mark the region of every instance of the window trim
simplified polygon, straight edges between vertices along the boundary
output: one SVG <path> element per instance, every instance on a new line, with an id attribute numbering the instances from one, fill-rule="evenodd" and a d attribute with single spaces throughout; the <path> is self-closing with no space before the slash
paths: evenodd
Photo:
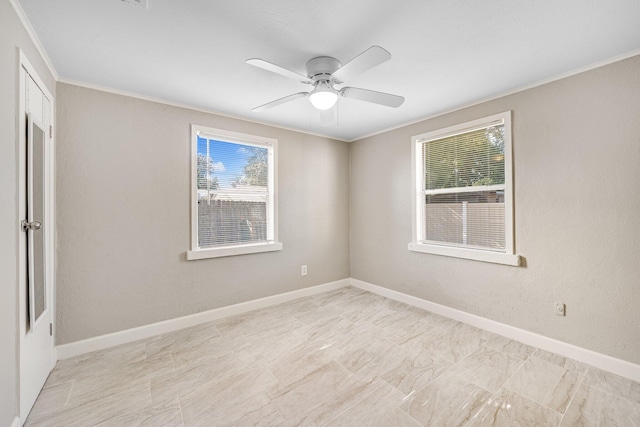
<path id="1" fill-rule="evenodd" d="M 521 266 L 521 257 L 515 253 L 514 228 L 513 162 L 512 153 L 512 141 L 511 110 L 501 113 L 413 136 L 411 140 L 412 171 L 412 240 L 408 245 L 409 251 L 495 263 L 514 266 Z M 456 135 L 491 126 L 491 125 L 504 124 L 505 139 L 505 251 L 503 252 L 423 242 L 419 239 L 423 234 L 424 203 L 421 203 L 423 196 L 422 189 L 424 185 L 424 167 L 420 153 L 422 144 L 428 141 Z"/>
<path id="2" fill-rule="evenodd" d="M 186 260 L 195 260 L 276 251 L 284 249 L 282 243 L 278 241 L 278 171 L 277 166 L 278 150 L 278 143 L 277 139 L 191 124 L 191 196 L 190 200 L 191 210 L 190 222 L 191 234 L 191 249 L 186 252 Z M 197 183 L 197 137 L 202 134 L 213 139 L 217 139 L 230 142 L 269 148 L 269 173 L 273 191 L 269 191 L 269 199 L 267 213 L 267 242 L 248 243 L 208 248 L 198 248 L 198 209 L 197 204 L 198 200 Z"/>

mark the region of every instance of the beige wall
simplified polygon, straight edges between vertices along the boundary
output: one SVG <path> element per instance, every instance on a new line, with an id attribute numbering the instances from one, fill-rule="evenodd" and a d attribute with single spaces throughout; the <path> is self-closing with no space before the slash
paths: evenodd
<path id="1" fill-rule="evenodd" d="M 640 164 L 640 55 L 627 60 L 356 142 L 351 144 L 351 273 L 352 277 L 640 364 Z M 508 110 L 513 110 L 513 136 L 515 188 L 515 231 L 517 252 L 526 258 L 526 267 L 511 267 L 412 252 L 406 248 L 411 239 L 410 136 Z M 567 304 L 567 317 L 559 317 L 552 314 L 555 300 Z"/>
<path id="2" fill-rule="evenodd" d="M 10 425 L 17 414 L 17 396 L 16 392 L 17 370 L 17 244 L 18 231 L 17 204 L 17 168 L 16 161 L 17 145 L 17 107 L 19 59 L 17 53 L 17 48 L 21 48 L 50 91 L 55 97 L 55 85 L 53 77 L 28 36 L 9 0 L 0 0 L 0 228 L 0 426 Z"/>
<path id="3" fill-rule="evenodd" d="M 58 84 L 57 200 L 58 250 L 57 282 L 58 326 L 57 345 L 70 342 L 349 277 L 349 243 L 348 144 L 262 125 L 65 84 Z M 185 253 L 190 244 L 190 127 L 191 123 L 278 139 L 279 161 L 279 238 L 285 249 L 276 252 L 186 262 Z M 301 264 L 308 264 L 308 276 L 300 277 Z"/>
<path id="4" fill-rule="evenodd" d="M 345 278 L 350 276 L 640 364 L 640 267 L 640 198 L 638 191 L 640 151 L 640 56 L 635 58 L 349 144 L 247 122 L 63 84 L 57 87 L 8 0 L 0 0 L 0 327 L 0 425 L 9 425 L 17 412 L 16 376 L 17 264 L 16 133 L 18 47 L 23 50 L 57 100 L 58 115 L 57 188 L 58 247 L 57 296 L 57 344 L 61 344 L 244 301 Z M 410 136 L 506 110 L 513 110 L 517 252 L 526 258 L 526 267 L 517 268 L 409 252 L 406 247 L 411 238 Z M 186 262 L 184 254 L 189 244 L 189 129 L 191 123 L 279 138 L 280 240 L 285 244 L 282 252 Z M 553 316 L 553 301 L 567 303 L 567 318 Z M 309 265 L 309 276 L 299 277 L 300 264 Z M 149 212 L 150 201 L 157 201 L 157 211 Z"/>

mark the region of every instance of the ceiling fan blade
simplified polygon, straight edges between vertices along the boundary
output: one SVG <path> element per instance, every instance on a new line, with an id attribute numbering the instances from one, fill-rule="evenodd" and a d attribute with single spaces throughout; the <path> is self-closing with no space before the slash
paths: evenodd
<path id="1" fill-rule="evenodd" d="M 390 59 L 391 59 L 391 54 L 383 48 L 374 45 L 366 50 L 333 73 L 332 76 L 338 83 L 344 82 L 355 76 L 376 66 Z"/>
<path id="2" fill-rule="evenodd" d="M 336 108 L 335 106 L 331 108 L 326 110 L 319 110 L 320 116 L 321 125 L 325 127 L 334 125 L 336 122 Z"/>
<path id="3" fill-rule="evenodd" d="M 246 63 L 265 70 L 290 78 L 300 81 L 303 83 L 311 83 L 311 80 L 307 77 L 303 75 L 285 68 L 261 59 L 257 58 L 247 59 Z"/>
<path id="4" fill-rule="evenodd" d="M 396 108 L 403 104 L 405 98 L 401 96 L 385 93 L 365 89 L 350 87 L 346 87 L 340 90 L 340 95 L 347 98 L 351 98 Z"/>
<path id="5" fill-rule="evenodd" d="M 308 92 L 300 92 L 270 102 L 254 108 L 253 107 L 252 111 L 257 112 L 262 112 L 285 103 L 304 97 L 308 96 Z"/>

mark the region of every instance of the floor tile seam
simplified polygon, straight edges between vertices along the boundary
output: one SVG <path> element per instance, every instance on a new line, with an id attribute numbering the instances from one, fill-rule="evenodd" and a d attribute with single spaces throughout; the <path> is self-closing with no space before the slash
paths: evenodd
<path id="1" fill-rule="evenodd" d="M 176 373 L 177 369 L 174 356 L 172 351 L 169 352 L 170 355 L 173 369 L 173 373 Z"/>
<path id="2" fill-rule="evenodd" d="M 455 372 L 453 372 L 449 373 L 455 376 L 459 379 L 467 383 L 477 387 L 485 391 L 489 394 L 489 398 L 495 392 L 491 392 L 493 391 L 487 389 L 487 388 L 477 384 L 469 380 L 463 376 Z"/>
<path id="3" fill-rule="evenodd" d="M 476 416 L 480 414 L 489 401 L 495 397 L 500 390 L 499 388 L 496 392 L 491 394 L 478 408 L 475 412 L 469 419 L 468 421 L 464 423 L 465 424 L 460 427 L 469 427 L 473 425 L 471 423 L 475 420 Z M 492 417 L 494 421 L 496 420 L 496 416 Z M 494 424 L 495 423 L 490 424 L 493 426 Z"/>
<path id="4" fill-rule="evenodd" d="M 288 388 L 291 385 L 285 386 L 280 380 L 272 371 L 266 364 L 260 369 L 264 369 L 275 380 L 276 384 L 272 387 L 268 387 L 261 392 L 268 398 L 270 402 L 286 393 L 281 394 L 273 398 L 270 397 L 270 394 L 275 394 L 275 391 L 279 391 L 282 389 Z M 292 383 L 293 384 L 299 382 L 299 380 Z"/>
<path id="5" fill-rule="evenodd" d="M 381 375 L 380 378 L 385 381 L 390 385 L 405 395 L 405 400 L 404 398 L 403 403 L 410 398 L 410 396 L 427 387 L 433 382 L 448 372 L 449 372 L 452 366 L 450 366 L 437 375 L 429 379 L 429 381 L 424 384 L 419 390 L 413 390 L 408 394 L 403 392 L 394 386 L 383 377 L 390 372 L 396 369 L 397 367 L 388 370 Z M 401 363 L 408 359 L 403 359 Z M 422 369 L 421 367 L 416 369 Z M 407 376 L 405 375 L 403 379 Z"/>
<path id="6" fill-rule="evenodd" d="M 503 388 L 514 394 L 515 394 L 524 399 L 530 402 L 532 402 L 541 407 L 544 409 L 551 411 L 561 416 L 561 422 L 566 412 L 564 413 L 549 407 L 548 406 L 522 394 L 509 388 L 509 387 L 504 386 L 500 388 L 502 389 Z"/>
<path id="7" fill-rule="evenodd" d="M 148 388 L 149 402 L 149 406 L 153 406 L 153 396 L 151 382 L 151 378 L 148 378 Z M 133 414 L 140 411 L 135 411 L 130 414 Z"/>
<path id="8" fill-rule="evenodd" d="M 519 365 L 515 368 L 513 372 L 498 388 L 496 392 L 506 384 L 517 372 L 524 364 L 524 361 L 521 360 L 500 352 L 504 355 L 519 362 Z M 474 354 L 484 346 L 480 346 L 480 347 L 462 359 L 458 362 L 453 364 L 449 369 L 453 370 L 455 368 Z M 452 373 L 465 380 L 490 392 L 491 393 L 495 392 L 488 390 L 484 387 L 479 385 L 474 382 L 469 380 L 464 376 L 456 371 L 452 371 Z"/>
<path id="9" fill-rule="evenodd" d="M 404 397 L 401 404 L 397 405 L 397 407 L 404 403 L 408 395 L 400 390 L 395 386 L 388 382 L 383 376 L 378 375 L 374 378 L 377 378 L 385 383 L 404 396 Z"/>
<path id="10" fill-rule="evenodd" d="M 392 341 L 388 341 L 390 342 L 396 347 L 400 349 L 401 349 L 402 352 L 405 352 L 410 353 L 410 349 L 406 348 L 401 344 L 396 343 Z M 405 356 L 405 358 L 402 359 L 405 360 L 406 358 Z M 412 356 L 408 356 L 406 357 L 411 357 Z M 414 358 L 415 360 L 415 357 Z"/>
<path id="11" fill-rule="evenodd" d="M 457 363 L 452 363 L 452 364 L 442 372 L 433 378 L 420 389 L 421 390 L 425 388 L 431 384 L 433 382 L 445 374 L 449 373 L 455 375 L 455 373 L 453 369 Z M 451 363 L 450 361 L 436 354 L 436 356 L 441 358 L 443 360 L 448 363 Z M 420 390 L 416 390 L 416 392 L 418 391 Z"/>
<path id="12" fill-rule="evenodd" d="M 575 359 L 552 352 L 538 347 L 534 347 L 535 349 L 531 356 L 550 364 L 561 368 L 566 370 L 570 370 L 574 371 L 579 374 L 585 374 L 589 367 L 594 367 L 587 363 L 581 362 Z M 558 357 L 566 361 L 574 362 L 575 367 L 570 367 L 562 366 L 547 360 L 539 356 L 542 352 L 550 354 Z"/>
<path id="13" fill-rule="evenodd" d="M 27 418 L 24 422 L 29 421 L 36 422 L 41 419 L 44 419 L 51 414 L 60 411 L 65 411 L 67 406 L 68 401 L 74 384 L 74 380 L 71 380 L 71 387 L 66 397 L 65 402 L 61 405 L 44 412 L 36 417 L 32 417 L 31 411 L 27 416 Z M 39 395 L 33 408 L 35 408 L 37 401 L 40 397 Z"/>
<path id="14" fill-rule="evenodd" d="M 518 370 L 516 370 L 512 376 L 516 374 L 515 373 L 527 363 L 533 355 L 534 352 L 535 354 L 535 350 L 531 355 L 527 356 L 526 359 L 522 360 L 522 364 L 519 366 Z M 510 376 L 509 381 L 511 378 Z"/>
<path id="15" fill-rule="evenodd" d="M 483 406 L 490 400 L 498 397 L 501 390 L 506 390 L 518 396 L 526 401 L 530 402 L 539 407 L 543 409 L 548 410 L 561 416 L 560 420 L 557 425 L 560 426 L 564 414 L 563 414 L 544 405 L 515 391 L 508 388 L 503 385 L 484 402 Z M 463 427 L 468 427 L 473 420 L 469 420 Z M 479 414 L 483 407 L 479 408 L 478 412 Z"/>
<path id="16" fill-rule="evenodd" d="M 396 387 L 391 384 L 383 378 L 379 376 L 379 378 L 390 386 L 398 392 L 404 396 L 400 404 L 396 405 L 393 409 L 398 409 L 403 412 L 421 425 L 422 423 L 403 410 L 402 407 L 407 401 L 411 400 L 412 394 L 417 394 L 418 390 L 413 390 L 407 394 L 403 392 Z M 421 390 L 425 388 L 442 375 L 444 374 L 444 372 L 430 380 L 425 386 L 420 389 Z"/>
<path id="17" fill-rule="evenodd" d="M 407 340 L 404 340 L 404 342 L 397 345 L 406 350 L 410 350 L 410 346 L 411 348 L 413 346 L 408 343 L 413 342 L 421 335 L 423 334 L 419 334 L 413 336 Z M 427 343 L 429 348 L 435 340 L 439 339 L 442 335 L 438 335 L 438 336 L 430 338 Z M 412 334 L 407 334 L 403 336 L 398 338 L 404 339 Z M 433 350 L 427 350 L 429 351 L 433 353 Z"/>
<path id="18" fill-rule="evenodd" d="M 53 369 L 52 371 L 47 378 L 43 387 L 42 390 L 46 390 L 51 388 L 60 386 L 69 382 L 73 381 L 73 379 L 68 379 L 64 381 L 60 382 L 56 382 L 52 380 L 54 382 L 49 382 L 49 378 L 51 377 L 51 373 L 53 373 Z M 55 371 L 55 366 L 54 369 Z"/>
<path id="19" fill-rule="evenodd" d="M 564 377 L 567 373 L 572 372 L 576 374 L 579 377 L 585 376 L 587 372 L 589 365 L 583 364 L 586 367 L 583 369 L 578 366 L 579 369 L 570 368 L 570 367 L 561 366 L 557 364 L 544 359 L 536 355 L 535 351 L 527 360 L 528 361 L 533 358 L 541 362 L 554 368 L 558 368 L 566 372 L 562 376 Z M 573 360 L 575 359 L 564 358 L 569 360 Z M 575 361 L 579 364 L 580 362 Z M 539 350 L 541 349 L 536 349 Z"/>
<path id="20" fill-rule="evenodd" d="M 407 351 L 409 350 L 405 348 L 401 346 L 401 345 L 394 342 L 389 339 L 383 334 L 384 335 L 380 337 L 381 341 L 382 341 L 387 344 L 390 344 L 392 348 L 399 348 L 405 351 Z"/>
<path id="21" fill-rule="evenodd" d="M 495 334 L 498 335 L 498 336 L 514 342 L 531 348 L 535 350 L 530 354 L 526 355 L 527 356 L 523 359 L 519 357 L 515 356 L 513 356 L 503 350 L 503 348 L 499 348 L 499 346 L 493 346 L 489 344 L 491 340 L 487 340 L 487 343 L 484 345 L 487 347 L 497 351 L 500 351 L 512 357 L 525 361 L 535 352 L 536 348 L 515 340 L 512 340 L 501 335 Z"/>
<path id="22" fill-rule="evenodd" d="M 176 373 L 181 369 L 188 369 L 210 364 L 214 360 L 220 359 L 224 357 L 228 357 L 233 356 L 237 358 L 237 354 L 233 350 L 226 351 L 219 353 L 214 353 L 210 355 L 204 350 L 200 348 L 198 355 L 199 356 L 192 360 L 187 359 L 180 365 L 176 363 L 176 359 L 178 355 L 171 351 L 172 364 L 173 368 L 173 372 Z"/>
<path id="23" fill-rule="evenodd" d="M 414 417 L 410 414 L 403 408 L 402 407 L 403 405 L 400 405 L 399 404 L 398 409 L 403 412 L 411 419 L 415 421 L 420 425 L 424 425 L 423 422 Z M 402 403 L 404 404 L 404 402 Z"/>
<path id="24" fill-rule="evenodd" d="M 564 410 L 564 412 L 560 412 L 564 415 L 567 411 L 569 407 L 569 406 L 577 394 L 581 386 L 586 378 L 588 369 L 586 369 L 580 374 L 579 375 L 579 379 L 580 380 L 576 381 L 576 385 L 572 394 Z M 566 375 L 566 374 L 570 372 L 570 370 L 566 369 L 565 375 L 564 373 L 562 377 L 564 379 Z"/>
<path id="25" fill-rule="evenodd" d="M 581 379 L 579 383 L 576 387 L 576 391 L 575 392 L 568 403 L 564 413 L 561 413 L 561 419 L 559 425 L 562 425 L 562 423 L 569 409 L 572 405 L 574 400 L 582 386 L 583 385 L 590 386 L 587 384 L 585 384 L 586 376 L 586 372 L 585 374 Z"/>
<path id="26" fill-rule="evenodd" d="M 461 355 L 462 358 L 458 360 L 454 360 L 452 361 L 448 359 L 444 356 L 439 354 L 441 357 L 455 364 L 457 364 L 468 357 L 474 353 L 480 348 L 484 346 L 487 340 L 481 338 L 479 343 L 474 349 L 469 352 L 465 354 Z M 444 334 L 442 335 L 437 337 L 436 340 L 441 338 L 445 335 Z M 437 350 L 431 350 L 435 353 L 437 353 Z M 447 333 L 446 331 L 445 334 Z"/>
<path id="27" fill-rule="evenodd" d="M 183 413 L 181 405 L 179 393 L 178 395 L 177 393 L 176 397 L 178 404 L 179 411 L 180 413 L 181 421 L 183 426 L 185 425 Z"/>
<path id="28" fill-rule="evenodd" d="M 513 389 L 507 385 L 508 381 L 500 388 L 503 388 L 528 400 L 533 402 L 546 409 L 550 410 L 563 416 L 566 412 L 569 406 L 569 403 L 567 406 L 564 413 L 550 407 L 542 402 L 523 395 L 523 394 Z M 571 400 L 573 400 L 573 398 L 577 392 L 577 389 L 575 394 L 573 395 Z"/>
<path id="29" fill-rule="evenodd" d="M 473 352 L 466 356 L 463 360 L 465 360 L 476 353 L 482 349 L 484 349 L 489 352 L 499 353 L 508 358 L 511 359 L 515 360 L 519 362 L 523 362 L 523 360 L 519 358 L 513 356 L 499 349 L 496 349 L 491 347 L 487 345 L 487 341 L 485 341 L 485 343 L 477 347 Z"/>
<path id="30" fill-rule="evenodd" d="M 588 364 L 584 364 L 588 367 L 586 374 L 588 374 L 588 371 L 592 371 L 593 375 L 597 377 L 597 372 L 599 371 L 604 373 L 608 375 L 613 375 L 614 377 L 618 377 L 622 379 L 622 381 L 629 383 L 633 388 L 634 384 L 638 389 L 639 392 L 640 390 L 640 381 L 635 381 L 629 378 L 625 377 L 619 375 L 601 368 L 599 368 L 593 365 Z M 600 381 L 603 382 L 605 381 Z"/>
<path id="31" fill-rule="evenodd" d="M 287 421 L 291 421 L 286 417 L 284 415 L 277 406 L 273 403 L 273 399 L 270 398 L 267 393 L 264 393 L 264 394 L 269 401 L 268 405 L 271 405 L 273 408 L 283 420 Z"/>
<path id="32" fill-rule="evenodd" d="M 63 381 L 59 382 L 55 382 L 47 384 L 51 375 L 51 373 L 50 373 L 45 382 L 45 384 L 42 389 L 41 392 L 55 387 L 59 387 L 68 383 L 72 383 L 75 379 L 74 378 L 66 379 Z"/>
<path id="33" fill-rule="evenodd" d="M 341 362 L 337 360 L 333 360 L 337 365 L 348 372 L 351 376 L 353 376 L 357 375 L 357 372 L 353 372 L 346 367 Z M 347 354 L 346 351 L 345 354 Z"/>
<path id="34" fill-rule="evenodd" d="M 522 369 L 526 362 L 526 360 L 521 360 L 520 363 L 516 369 L 514 369 L 513 373 L 506 379 L 500 388 L 503 388 L 516 374 L 520 369 Z"/>
<path id="35" fill-rule="evenodd" d="M 427 325 L 433 328 L 437 328 L 442 330 L 445 332 L 447 332 L 451 330 L 457 326 L 458 325 L 455 325 L 451 327 L 446 329 L 442 327 L 430 322 L 428 319 L 429 318 L 425 318 L 418 320 L 418 321 Z M 460 324 L 464 324 L 462 322 L 454 321 Z"/>
<path id="36" fill-rule="evenodd" d="M 450 363 L 454 366 L 458 364 L 461 361 L 452 360 L 447 357 L 445 353 L 447 352 L 442 352 L 436 349 L 435 350 L 431 344 L 426 350 L 430 352 Z"/>
<path id="37" fill-rule="evenodd" d="M 70 375 L 70 378 L 64 380 L 60 382 L 55 382 L 47 387 L 48 388 L 55 386 L 61 385 L 68 382 L 80 379 L 83 379 L 97 375 L 123 367 L 132 363 L 141 362 L 139 361 L 135 361 L 133 362 L 129 362 L 125 364 L 119 364 L 107 367 L 98 368 L 97 370 L 86 373 L 82 373 Z M 57 370 L 59 371 L 66 370 L 65 368 Z M 145 358 L 141 360 L 146 360 Z"/>
<path id="38" fill-rule="evenodd" d="M 213 338 L 220 338 L 222 337 L 222 333 L 214 322 L 210 322 L 212 327 L 218 335 L 215 337 Z"/>
<path id="39" fill-rule="evenodd" d="M 381 384 L 373 389 L 368 391 L 362 396 L 350 405 L 332 416 L 329 420 L 322 424 L 324 426 L 334 425 L 331 422 L 336 420 L 343 414 L 360 403 L 366 398 L 373 394 L 377 390 L 383 387 L 385 384 Z M 382 378 L 378 376 L 374 376 L 371 380 L 372 384 L 376 378 L 382 381 L 386 384 L 390 386 L 404 395 L 405 394 L 396 389 Z"/>
<path id="40" fill-rule="evenodd" d="M 130 410 L 132 411 L 126 411 L 123 413 L 115 413 L 95 423 L 91 424 L 91 426 L 89 427 L 98 427 L 102 426 L 109 421 L 113 420 L 117 418 L 135 414 L 140 411 L 140 407 L 135 409 Z M 149 405 L 153 405 L 152 398 L 151 400 L 150 385 L 149 387 Z"/>
<path id="41" fill-rule="evenodd" d="M 419 390 L 415 390 L 415 394 L 417 394 L 431 385 L 435 381 L 440 378 L 446 373 L 454 376 L 458 379 L 467 384 L 472 385 L 488 393 L 489 395 L 488 400 L 495 393 L 486 389 L 486 388 L 476 384 L 455 372 L 451 370 L 453 366 L 446 371 L 442 373 L 428 383 Z"/>
<path id="42" fill-rule="evenodd" d="M 61 406 L 66 409 L 69 404 L 69 399 L 71 399 L 71 393 L 73 393 L 73 388 L 74 388 L 76 384 L 76 380 L 74 379 L 75 380 L 71 380 L 71 388 L 69 389 L 69 393 L 67 393 L 67 397 L 64 401 L 64 405 Z"/>
<path id="43" fill-rule="evenodd" d="M 581 383 L 590 388 L 593 388 L 610 396 L 624 400 L 636 406 L 640 409 L 640 401 L 635 401 L 629 398 L 616 393 L 612 393 L 596 385 L 590 384 L 585 382 L 586 378 L 586 374 Z"/>
<path id="44" fill-rule="evenodd" d="M 78 376 L 74 376 L 71 380 L 64 382 L 73 382 L 72 389 L 76 384 L 80 380 L 84 381 L 91 380 L 95 381 L 97 377 L 99 379 L 100 377 L 112 379 L 113 377 L 118 376 L 140 380 L 142 381 L 148 377 L 153 375 L 155 371 L 145 373 L 136 378 L 136 376 L 129 373 L 123 372 L 109 372 L 115 369 L 103 369 L 96 372 L 90 374 L 86 374 Z M 128 365 L 120 365 L 117 367 L 115 367 L 116 370 Z M 71 395 L 71 390 L 69 395 Z"/>
<path id="45" fill-rule="evenodd" d="M 98 401 L 127 393 L 130 392 L 144 383 L 145 380 L 150 382 L 150 379 L 146 378 L 139 379 L 140 383 L 138 383 L 131 385 L 127 380 L 125 389 L 113 392 L 113 391 L 102 394 L 106 388 L 106 387 L 91 391 L 98 396 L 93 396 L 88 399 L 84 401 L 82 400 L 71 403 L 70 405 L 68 401 L 64 408 L 70 410 L 76 409 L 88 405 L 94 405 Z M 71 396 L 70 392 L 68 400 Z M 149 396 L 149 397 L 151 401 L 151 396 Z"/>
<path id="46" fill-rule="evenodd" d="M 287 393 L 288 394 L 290 390 L 273 398 L 270 397 L 268 392 L 264 393 L 267 398 L 276 410 L 281 416 L 284 420 L 297 423 L 297 426 L 304 418 L 308 417 L 310 412 L 319 407 L 323 404 L 315 404 L 308 408 L 309 412 L 301 418 L 302 417 L 296 416 L 293 418 L 286 417 L 279 409 L 277 405 L 273 402 Z M 317 426 L 317 423 L 314 421 L 308 421 L 312 424 L 308 427 Z M 279 382 L 280 384 L 279 380 L 275 379 Z"/>
<path id="47" fill-rule="evenodd" d="M 108 364 L 103 367 L 99 372 L 106 371 L 110 370 L 115 368 L 115 369 L 137 363 L 143 362 L 149 360 L 147 357 L 146 352 L 146 343 L 142 343 L 145 344 L 144 349 L 144 358 L 140 359 L 133 360 L 127 361 L 120 363 Z M 93 375 L 95 373 L 93 373 L 89 375 Z M 104 350 L 108 350 L 110 349 L 106 349 Z"/>
<path id="48" fill-rule="evenodd" d="M 75 380 L 71 380 L 71 386 L 68 393 L 67 394 L 63 407 L 67 408 L 68 403 L 72 393 L 73 389 L 75 385 Z"/>
<path id="49" fill-rule="evenodd" d="M 439 331 L 440 332 L 438 335 L 434 336 L 434 340 L 440 338 L 453 329 L 454 328 L 445 329 L 441 327 L 436 325 L 430 324 L 427 322 L 420 320 L 418 321 L 430 327 L 431 328 L 423 332 L 427 332 L 434 329 Z"/>

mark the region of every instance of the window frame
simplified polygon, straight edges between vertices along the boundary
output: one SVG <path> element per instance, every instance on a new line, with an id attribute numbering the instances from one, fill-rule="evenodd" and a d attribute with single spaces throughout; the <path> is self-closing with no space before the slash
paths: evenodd
<path id="1" fill-rule="evenodd" d="M 278 188 L 277 172 L 278 144 L 277 139 L 236 132 L 192 124 L 191 129 L 191 196 L 190 200 L 191 212 L 190 220 L 191 236 L 191 249 L 186 252 L 187 260 L 193 260 L 277 251 L 282 250 L 283 246 L 278 240 L 278 200 L 277 196 Z M 255 146 L 268 149 L 269 168 L 268 187 L 269 198 L 267 204 L 267 242 L 244 243 L 225 246 L 199 248 L 198 243 L 198 209 L 197 168 L 197 140 L 199 135 L 205 136 L 209 139 L 213 139 L 233 143 Z"/>
<path id="2" fill-rule="evenodd" d="M 521 262 L 521 257 L 515 253 L 514 224 L 513 169 L 512 142 L 511 110 L 478 119 L 416 135 L 411 138 L 412 174 L 412 239 L 407 248 L 411 251 L 460 258 L 515 266 L 519 266 Z M 504 157 L 505 177 L 504 191 L 505 195 L 505 252 L 485 249 L 464 247 L 428 242 L 421 240 L 424 233 L 424 176 L 424 161 L 421 154 L 423 144 L 435 140 L 456 135 L 491 126 L 500 124 L 504 125 L 505 150 Z"/>

